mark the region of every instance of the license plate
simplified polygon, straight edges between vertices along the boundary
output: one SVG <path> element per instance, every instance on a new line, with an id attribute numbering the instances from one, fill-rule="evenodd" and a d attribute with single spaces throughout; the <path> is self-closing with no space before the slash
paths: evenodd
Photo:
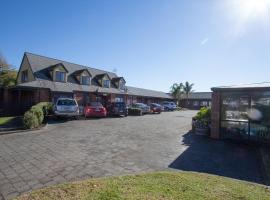
<path id="1" fill-rule="evenodd" d="M 100 111 L 97 107 L 95 110 L 96 111 Z"/>

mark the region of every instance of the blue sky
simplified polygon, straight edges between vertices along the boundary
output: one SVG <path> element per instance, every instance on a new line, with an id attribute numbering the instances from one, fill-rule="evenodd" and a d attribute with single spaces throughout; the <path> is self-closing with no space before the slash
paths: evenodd
<path id="1" fill-rule="evenodd" d="M 1 21 L 0 44 L 0 50 L 10 64 L 19 67 L 23 55 L 25 51 L 65 60 L 76 63 L 112 71 L 116 69 L 118 75 L 125 77 L 128 85 L 164 91 L 168 91 L 173 82 L 182 82 L 187 81 L 195 83 L 195 91 L 210 91 L 211 87 L 215 86 L 269 81 L 270 67 L 270 4 L 269 0 L 260 0 L 265 3 L 257 4 L 258 0 L 146 0 L 95 0 L 67 1 L 56 0 L 36 1 L 32 0 L 20 1 L 11 0 L 7 1 L 1 0 L 1 8 L 0 17 Z"/>

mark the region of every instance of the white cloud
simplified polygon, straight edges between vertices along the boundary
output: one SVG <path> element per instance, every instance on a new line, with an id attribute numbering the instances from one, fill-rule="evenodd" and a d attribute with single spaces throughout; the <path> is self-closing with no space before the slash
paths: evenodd
<path id="1" fill-rule="evenodd" d="M 206 38 L 202 40 L 200 44 L 202 46 L 206 44 L 209 40 L 210 39 Z"/>

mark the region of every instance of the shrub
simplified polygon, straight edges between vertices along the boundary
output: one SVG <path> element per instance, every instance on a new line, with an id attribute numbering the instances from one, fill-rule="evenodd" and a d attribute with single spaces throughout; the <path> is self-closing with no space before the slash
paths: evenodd
<path id="1" fill-rule="evenodd" d="M 34 106 L 29 110 L 35 114 L 38 120 L 39 124 L 42 124 L 44 117 L 44 115 L 43 110 L 41 106 L 36 106 L 38 105 Z"/>
<path id="2" fill-rule="evenodd" d="M 211 109 L 206 107 L 202 107 L 199 112 L 198 112 L 194 118 L 194 119 L 199 121 L 210 122 L 211 120 Z"/>
<path id="3" fill-rule="evenodd" d="M 46 102 L 41 102 L 31 107 L 31 109 L 24 114 L 23 123 L 25 128 L 30 129 L 39 127 L 42 123 L 45 117 L 51 113 L 52 111 L 53 106 L 52 103 Z"/>
<path id="4" fill-rule="evenodd" d="M 31 111 L 27 111 L 24 115 L 23 120 L 23 124 L 26 129 L 31 129 L 36 128 L 40 126 L 39 121 L 35 113 L 30 110 Z"/>
<path id="5" fill-rule="evenodd" d="M 129 115 L 140 116 L 142 115 L 142 110 L 138 108 L 130 108 L 129 107 L 128 112 Z"/>
<path id="6" fill-rule="evenodd" d="M 49 102 L 41 102 L 39 103 L 35 106 L 41 107 L 43 111 L 44 117 L 47 116 L 52 113 L 53 108 L 53 104 Z"/>
<path id="7" fill-rule="evenodd" d="M 195 117 L 193 117 L 192 124 L 192 128 L 194 131 L 195 127 L 198 128 L 209 128 L 209 127 L 211 120 L 211 109 L 206 107 L 202 107 L 198 113 L 197 113 Z"/>

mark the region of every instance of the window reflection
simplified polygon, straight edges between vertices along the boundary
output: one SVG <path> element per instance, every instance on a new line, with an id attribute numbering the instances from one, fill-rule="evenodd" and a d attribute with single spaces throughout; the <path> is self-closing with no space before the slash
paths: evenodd
<path id="1" fill-rule="evenodd" d="M 243 93 L 234 92 L 230 93 L 224 93 L 222 97 L 221 118 L 221 126 L 222 134 L 224 138 L 243 139 L 248 139 L 258 141 L 270 141 L 270 92 L 261 92 Z"/>
<path id="2" fill-rule="evenodd" d="M 250 126 L 250 139 L 254 140 L 258 140 L 262 139 L 266 140 L 270 140 L 270 127 L 268 126 L 263 125 L 258 123 L 251 123 Z"/>
<path id="3" fill-rule="evenodd" d="M 227 121 L 223 121 L 221 124 L 223 136 L 224 138 L 239 139 L 248 139 L 249 132 L 248 123 L 244 122 L 237 122 Z"/>
<path id="4" fill-rule="evenodd" d="M 237 95 L 234 95 L 228 94 L 223 96 L 222 107 L 222 120 L 227 120 L 244 121 L 248 121 L 248 120 L 249 100 L 247 96 L 242 96 L 241 94 Z"/>

